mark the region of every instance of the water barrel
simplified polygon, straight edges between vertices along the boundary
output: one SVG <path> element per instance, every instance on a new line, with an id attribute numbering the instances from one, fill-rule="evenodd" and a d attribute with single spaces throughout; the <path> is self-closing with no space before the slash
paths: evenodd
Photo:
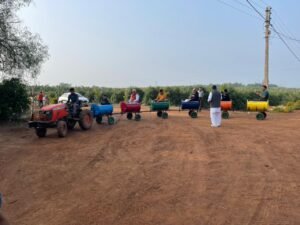
<path id="1" fill-rule="evenodd" d="M 113 105 L 109 104 L 108 105 L 104 105 L 92 104 L 91 107 L 91 111 L 92 111 L 94 116 L 97 117 L 95 116 L 111 115 L 113 111 Z"/>
<path id="2" fill-rule="evenodd" d="M 247 101 L 247 110 L 250 111 L 255 111 L 264 112 L 268 110 L 269 106 L 269 102 L 267 101 Z"/>
<path id="3" fill-rule="evenodd" d="M 150 105 L 151 111 L 164 111 L 169 109 L 170 103 L 168 101 L 160 102 L 153 102 L 155 101 L 151 102 L 151 107 Z"/>
<path id="4" fill-rule="evenodd" d="M 181 109 L 184 110 L 198 110 L 200 105 L 199 102 L 200 101 L 186 101 L 188 102 L 182 101 L 181 104 Z"/>
<path id="5" fill-rule="evenodd" d="M 228 111 L 232 109 L 232 101 L 221 101 L 221 110 L 224 111 Z"/>
<path id="6" fill-rule="evenodd" d="M 141 104 L 139 103 L 130 103 L 122 102 L 120 103 L 121 111 L 122 113 L 133 112 L 133 113 L 138 112 L 140 112 L 141 108 Z"/>

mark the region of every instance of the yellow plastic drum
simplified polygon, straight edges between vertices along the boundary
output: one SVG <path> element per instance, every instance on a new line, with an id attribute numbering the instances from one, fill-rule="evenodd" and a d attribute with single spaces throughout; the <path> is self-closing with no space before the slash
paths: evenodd
<path id="1" fill-rule="evenodd" d="M 269 102 L 267 101 L 247 101 L 247 110 L 249 111 L 253 111 L 264 112 L 268 110 L 269 106 Z"/>

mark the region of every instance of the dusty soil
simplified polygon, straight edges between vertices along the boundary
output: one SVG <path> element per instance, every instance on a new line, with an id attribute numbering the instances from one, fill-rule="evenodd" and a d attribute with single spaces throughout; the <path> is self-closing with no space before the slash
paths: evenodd
<path id="1" fill-rule="evenodd" d="M 91 130 L 83 132 L 78 127 L 65 138 L 57 138 L 55 130 L 50 131 L 47 137 L 40 139 L 36 137 L 33 130 L 20 127 L 0 127 L 0 190 L 5 198 L 3 212 L 12 225 L 175 225 L 300 225 L 300 113 L 282 114 L 269 114 L 267 121 L 257 121 L 254 114 L 235 112 L 231 113 L 231 119 L 224 121 L 222 128 L 211 128 L 207 110 L 196 119 L 189 118 L 186 112 L 171 112 L 168 120 L 158 119 L 154 113 L 143 113 L 141 122 L 129 121 L 123 116 L 114 126 L 94 124 Z"/>

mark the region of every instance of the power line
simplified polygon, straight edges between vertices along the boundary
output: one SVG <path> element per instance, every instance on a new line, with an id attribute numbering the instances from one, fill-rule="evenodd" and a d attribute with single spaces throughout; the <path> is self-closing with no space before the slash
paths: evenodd
<path id="1" fill-rule="evenodd" d="M 246 15 L 250 16 L 254 18 L 259 19 L 256 15 L 255 17 L 254 15 L 247 12 L 243 10 L 241 10 L 241 9 L 234 6 L 224 1 L 220 0 L 215 0 L 218 1 L 220 3 L 221 3 L 229 7 L 242 13 Z"/>
<path id="2" fill-rule="evenodd" d="M 291 53 L 297 60 L 298 61 L 300 62 L 300 59 L 287 43 L 284 39 L 282 34 L 279 32 L 278 32 L 274 26 L 275 25 L 270 24 L 272 29 L 273 29 L 273 30 L 278 36 L 283 43 Z M 253 9 L 253 10 L 263 18 L 265 19 L 264 17 L 257 9 L 249 0 L 246 0 L 248 3 Z"/>
<path id="3" fill-rule="evenodd" d="M 246 0 L 247 2 L 251 7 L 259 16 L 265 20 L 265 18 L 259 10 L 248 0 Z"/>
<path id="4" fill-rule="evenodd" d="M 278 36 L 280 39 L 291 53 L 300 63 L 300 59 L 296 54 L 290 47 L 286 42 L 282 36 L 281 33 L 278 32 L 272 24 L 271 25 L 271 26 L 273 30 Z"/>

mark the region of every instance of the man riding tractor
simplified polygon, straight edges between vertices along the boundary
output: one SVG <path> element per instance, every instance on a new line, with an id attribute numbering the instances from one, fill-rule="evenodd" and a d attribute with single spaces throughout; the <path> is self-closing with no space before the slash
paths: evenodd
<path id="1" fill-rule="evenodd" d="M 49 105 L 44 107 L 39 111 L 37 115 L 33 113 L 31 121 L 29 121 L 29 127 L 33 127 L 36 131 L 36 135 L 39 137 L 45 137 L 47 132 L 47 128 L 56 128 L 59 137 L 65 137 L 68 131 L 74 128 L 77 122 L 82 130 L 87 130 L 91 128 L 93 121 L 93 116 L 90 110 L 86 110 L 82 109 L 78 96 L 75 92 L 74 88 L 70 88 L 70 93 L 67 104 L 62 104 L 64 103 L 59 104 Z"/>

